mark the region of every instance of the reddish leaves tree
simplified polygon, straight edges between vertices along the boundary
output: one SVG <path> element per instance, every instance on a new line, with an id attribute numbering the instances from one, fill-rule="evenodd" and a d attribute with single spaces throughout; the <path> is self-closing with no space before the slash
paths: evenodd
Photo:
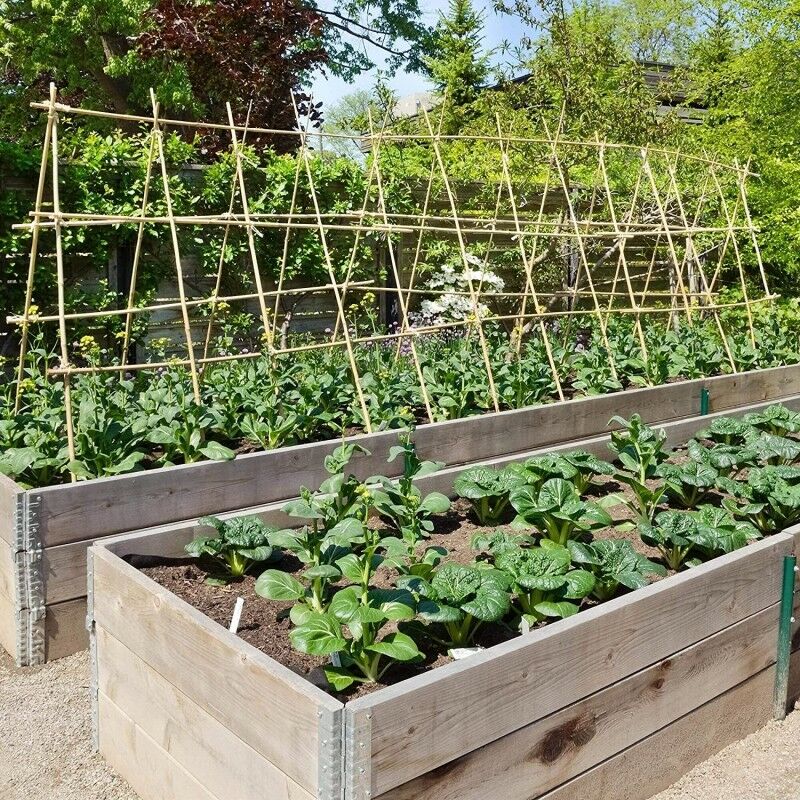
<path id="1" fill-rule="evenodd" d="M 280 129 L 294 129 L 296 120 L 292 99 L 293 92 L 303 114 L 310 110 L 313 122 L 318 111 L 309 108 L 309 98 L 298 90 L 304 75 L 328 61 L 321 39 L 325 21 L 317 11 L 294 0 L 158 0 L 149 14 L 151 24 L 148 31 L 139 37 L 138 48 L 144 58 L 162 60 L 166 67 L 180 65 L 185 69 L 195 98 L 203 106 L 202 117 L 210 121 L 227 123 L 226 101 L 231 103 L 237 123 L 244 123 L 251 102 L 250 125 Z M 271 143 L 279 149 L 290 149 L 296 142 L 287 141 L 289 137 L 273 137 Z M 257 138 L 249 135 L 247 142 L 257 144 Z M 271 137 L 260 137 L 263 144 Z"/>

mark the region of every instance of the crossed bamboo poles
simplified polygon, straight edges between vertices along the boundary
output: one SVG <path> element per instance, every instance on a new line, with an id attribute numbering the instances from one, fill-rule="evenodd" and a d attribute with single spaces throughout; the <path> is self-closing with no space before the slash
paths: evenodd
<path id="1" fill-rule="evenodd" d="M 15 409 L 19 411 L 30 322 L 58 322 L 60 362 L 47 373 L 63 379 L 69 455 L 75 457 L 71 378 L 82 373 L 136 371 L 180 364 L 190 371 L 194 401 L 200 404 L 202 372 L 210 364 L 267 356 L 273 369 L 276 356 L 336 347 L 345 351 L 365 429 L 372 432 L 368 401 L 359 369 L 356 346 L 394 342 L 396 358 L 407 342 L 427 416 L 434 421 L 432 402 L 418 348 L 419 337 L 456 329 L 477 340 L 493 410 L 501 409 L 485 326 L 510 325 L 514 352 L 519 358 L 524 333 L 534 330 L 542 342 L 558 397 L 565 399 L 552 340 L 555 322 L 585 317 L 595 321 L 614 378 L 619 374 L 607 333 L 613 315 L 631 315 L 643 360 L 648 361 L 648 347 L 642 324 L 643 315 L 667 314 L 672 322 L 680 312 L 690 326 L 698 309 L 714 318 L 732 371 L 738 370 L 719 312 L 744 307 L 751 339 L 755 343 L 752 305 L 772 300 L 747 199 L 746 183 L 751 165 L 725 164 L 711 157 L 652 147 L 640 148 L 600 140 L 576 142 L 563 136 L 562 118 L 553 132 L 543 120 L 543 136 L 523 137 L 504 130 L 498 117 L 494 135 L 453 136 L 442 134 L 443 106 L 437 122 L 423 109 L 420 114 L 421 134 L 393 132 L 387 114 L 379 127 L 369 114 L 369 132 L 360 142 L 369 154 L 361 208 L 330 212 L 322 209 L 316 185 L 309 127 L 295 104 L 297 131 L 279 131 L 249 125 L 238 125 L 228 104 L 228 125 L 188 122 L 165 117 L 151 91 L 152 116 L 124 115 L 58 104 L 53 85 L 48 102 L 31 104 L 47 112 L 40 170 L 31 222 L 15 226 L 32 232 L 24 311 L 7 319 L 20 327 L 21 341 Z M 59 194 L 59 118 L 72 115 L 146 124 L 148 128 L 145 179 L 138 213 L 105 215 L 62 211 Z M 130 224 L 136 228 L 131 284 L 125 308 L 75 312 L 66 312 L 63 229 Z M 176 215 L 164 144 L 166 131 L 173 126 L 228 131 L 234 167 L 227 210 L 214 215 Z M 464 320 L 414 326 L 411 311 L 415 300 L 440 293 L 421 284 L 426 244 L 437 239 L 454 243 L 465 274 L 472 275 L 476 242 L 484 249 L 480 279 L 467 279 L 467 289 L 447 292 L 465 298 L 470 311 Z M 262 215 L 251 210 L 244 168 L 247 135 L 294 136 L 298 146 L 289 212 Z M 329 338 L 294 346 L 275 345 L 282 300 L 296 294 L 331 293 L 336 306 L 334 327 Z M 135 316 L 164 310 L 179 310 L 186 356 L 161 362 L 130 363 L 128 354 Z M 499 163 L 493 206 L 474 207 L 460 198 L 448 159 L 448 146 L 467 143 L 489 149 Z M 137 305 L 139 275 L 147 226 L 168 227 L 179 300 Z M 72 365 L 68 349 L 68 322 L 99 319 L 125 317 L 120 364 Z M 187 296 L 179 230 L 187 226 L 223 232 L 212 293 L 202 298 Z M 430 160 L 423 202 L 415 210 L 400 212 L 389 207 L 385 161 L 408 146 L 423 147 Z M 264 347 L 249 353 L 210 355 L 219 304 L 256 301 Z M 354 331 L 346 310 L 347 295 L 368 292 L 396 296 L 400 319 L 397 331 L 363 336 Z M 317 236 L 329 282 L 313 287 L 287 287 L 287 269 L 294 234 Z M 41 232 L 54 231 L 58 310 L 49 316 L 31 313 Z M 222 297 L 226 248 L 232 230 L 245 233 L 253 291 Z M 384 240 L 394 288 L 354 279 L 360 248 L 368 235 Z M 490 291 L 482 280 L 498 242 L 518 253 L 517 270 L 523 279 L 523 291 Z M 268 229 L 284 233 L 276 289 L 265 288 L 256 239 Z M 572 284 L 558 289 L 539 285 L 534 272 L 560 249 L 578 262 Z M 536 169 L 523 163 L 533 152 L 539 156 L 538 201 L 533 217 L 524 210 L 531 185 L 519 176 Z M 683 167 L 702 174 L 701 188 L 690 210 L 681 191 L 679 170 Z M 719 303 L 717 286 L 732 265 L 743 300 Z M 752 251 L 762 286 L 755 295 L 747 288 L 744 247 Z M 613 171 L 623 165 L 637 176 L 627 196 L 615 192 Z M 570 169 L 579 154 L 592 168 L 588 201 L 586 183 L 577 186 Z M 200 354 L 193 339 L 191 310 L 207 311 Z M 330 240 L 353 236 L 344 265 L 337 263 Z M 636 272 L 631 252 L 647 243 L 651 252 L 646 271 Z M 150 214 L 152 185 L 160 182 L 165 214 Z M 613 279 L 603 281 L 595 273 L 599 266 L 615 259 Z M 411 265 L 402 264 L 403 236 L 414 241 Z M 483 301 L 513 302 L 517 309 L 503 314 Z M 48 169 L 51 173 L 52 211 L 43 208 Z M 665 275 L 671 284 L 668 292 L 651 287 Z M 307 192 L 310 210 L 300 208 L 300 186 Z M 711 276 L 706 275 L 709 254 L 717 256 Z M 344 136 L 313 132 L 313 138 Z M 592 264 L 597 247 L 605 250 Z M 715 224 L 702 224 L 705 213 Z M 560 209 L 554 219 L 549 205 Z M 552 307 L 564 301 L 567 310 Z"/>

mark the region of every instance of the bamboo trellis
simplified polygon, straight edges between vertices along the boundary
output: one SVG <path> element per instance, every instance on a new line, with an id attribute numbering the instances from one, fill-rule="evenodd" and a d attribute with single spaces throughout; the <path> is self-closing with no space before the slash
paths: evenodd
<path id="1" fill-rule="evenodd" d="M 48 102 L 33 106 L 48 112 L 40 174 L 31 221 L 17 226 L 32 232 L 24 310 L 7 318 L 21 327 L 21 347 L 18 374 L 21 387 L 31 323 L 58 323 L 60 363 L 47 371 L 64 382 L 70 455 L 74 457 L 70 386 L 74 376 L 86 373 L 125 373 L 182 364 L 190 372 L 195 402 L 200 402 L 205 369 L 225 361 L 264 358 L 335 348 L 345 353 L 366 431 L 372 430 L 369 402 L 359 370 L 359 347 L 391 344 L 396 359 L 407 344 L 429 420 L 434 418 L 418 347 L 422 337 L 454 330 L 477 340 L 494 410 L 501 409 L 487 337 L 504 331 L 517 358 L 525 335 L 541 339 L 559 398 L 565 398 L 553 348 L 565 319 L 585 320 L 600 333 L 613 375 L 618 371 L 606 332 L 613 315 L 632 315 L 634 334 L 645 362 L 649 356 L 642 318 L 656 314 L 691 326 L 700 314 L 715 322 L 733 372 L 738 368 L 724 329 L 723 310 L 743 307 L 750 337 L 754 341 L 752 305 L 772 300 L 747 199 L 748 166 L 656 147 L 640 148 L 601 140 L 572 141 L 543 122 L 539 136 L 520 136 L 504 129 L 499 117 L 493 135 L 443 135 L 441 122 L 421 111 L 418 133 L 398 132 L 384 119 L 379 127 L 370 116 L 370 132 L 358 142 L 364 157 L 364 196 L 347 209 L 327 210 L 319 199 L 313 166 L 315 142 L 343 135 L 312 132 L 297 110 L 297 130 L 278 131 L 236 123 L 229 105 L 227 126 L 165 118 L 153 94 L 151 116 L 122 115 L 58 104 L 53 88 Z M 77 213 L 60 207 L 58 127 L 64 117 L 83 117 L 141 126 L 146 170 L 138 214 Z M 64 229 L 124 226 L 136 231 L 131 283 L 123 308 L 71 312 L 65 307 Z M 235 169 L 224 207 L 205 215 L 176 214 L 165 150 L 165 134 L 177 128 L 226 132 Z M 289 212 L 266 214 L 252 210 L 244 161 L 247 136 L 265 133 L 291 141 L 297 154 Z M 461 319 L 415 320 L 413 310 L 442 291 L 425 283 L 431 242 L 446 243 L 462 275 L 464 288 L 448 288 L 446 295 L 463 299 L 468 310 Z M 168 360 L 138 361 L 128 356 L 137 315 L 179 311 L 184 353 Z M 277 337 L 282 301 L 297 295 L 327 294 L 333 299 L 335 322 L 327 332 L 298 344 Z M 69 353 L 70 324 L 115 317 L 125 321 L 121 356 L 107 363 L 75 364 Z M 147 233 L 157 227 L 168 231 L 178 296 L 143 305 L 139 285 Z M 223 302 L 256 305 L 263 346 L 250 352 L 212 353 L 217 310 Z M 198 294 L 186 281 L 180 233 L 188 229 L 222 237 L 212 290 Z M 328 281 L 316 286 L 288 286 L 287 267 L 294 237 L 301 234 L 318 240 Z M 347 299 L 368 292 L 394 299 L 400 312 L 396 328 L 363 334 L 356 326 Z M 34 312 L 37 266 L 43 233 L 53 231 L 59 303 L 52 313 Z M 233 231 L 246 237 L 252 291 L 223 295 L 227 244 Z M 366 240 L 381 242 L 388 256 L 390 285 L 356 278 L 355 265 Z M 406 156 L 416 165 L 404 179 L 413 201 L 393 208 L 392 185 Z M 479 181 L 466 181 L 461 163 L 473 152 L 485 155 L 487 166 Z M 265 263 L 258 239 L 271 232 L 282 237 L 274 263 Z M 718 289 L 725 275 L 732 275 L 743 300 L 721 302 Z M 488 286 L 485 277 L 497 259 L 510 287 Z M 153 212 L 153 187 L 160 182 L 163 214 Z M 553 267 L 571 265 L 568 280 L 553 281 Z M 755 264 L 759 283 L 748 285 L 745 266 Z M 305 185 L 311 208 L 299 206 L 300 185 Z M 45 203 L 48 170 L 52 204 Z"/>

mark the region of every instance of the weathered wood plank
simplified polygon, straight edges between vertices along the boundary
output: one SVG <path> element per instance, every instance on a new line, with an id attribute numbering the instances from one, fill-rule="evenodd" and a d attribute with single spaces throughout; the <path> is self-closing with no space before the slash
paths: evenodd
<path id="1" fill-rule="evenodd" d="M 524 800 L 541 795 L 602 762 L 765 669 L 775 662 L 778 610 L 776 604 L 752 616 L 582 700 L 382 795 L 379 800 L 481 800 L 496 792 L 505 800 Z M 571 678 L 566 673 L 562 678 L 566 684 Z"/>
<path id="2" fill-rule="evenodd" d="M 0 540 L 4 541 L 10 545 L 14 545 L 15 541 L 14 522 L 16 509 L 17 497 L 23 490 L 13 481 L 5 475 L 0 475 Z"/>
<path id="3" fill-rule="evenodd" d="M 88 632 L 86 628 L 86 598 L 81 598 L 47 606 L 45 620 L 45 659 L 50 661 L 67 656 L 88 648 L 89 642 Z"/>
<path id="4" fill-rule="evenodd" d="M 40 499 L 40 534 L 45 545 L 51 546 L 130 530 L 132 518 L 142 527 L 292 498 L 301 485 L 317 486 L 325 476 L 322 459 L 339 444 L 330 440 L 241 456 L 232 462 L 205 462 L 30 491 L 31 497 Z M 450 465 L 543 447 L 561 441 L 591 436 L 603 432 L 611 415 L 640 412 L 648 422 L 662 422 L 690 416 L 698 412 L 700 388 L 710 387 L 712 410 L 717 411 L 769 398 L 774 401 L 800 391 L 800 366 L 792 366 L 584 398 L 559 403 L 420 426 L 415 435 L 420 454 L 426 458 L 445 458 Z M 372 452 L 353 459 L 354 470 L 363 477 L 378 472 L 393 474 L 385 459 L 398 434 L 393 430 L 350 438 Z"/>
<path id="5" fill-rule="evenodd" d="M 309 792 L 316 793 L 319 767 L 318 713 L 322 708 L 334 712 L 342 708 L 341 704 L 288 669 L 278 664 L 101 547 L 94 547 L 94 620 L 179 690 L 190 697 L 203 709 Z"/>
<path id="6" fill-rule="evenodd" d="M 772 718 L 772 693 L 775 677 L 774 665 L 621 753 L 538 799 L 549 800 L 646 800 L 670 786 L 692 768 L 729 745 L 758 730 Z M 800 658 L 796 652 L 791 661 L 790 694 L 793 700 L 797 698 L 800 678 Z"/>
<path id="7" fill-rule="evenodd" d="M 348 704 L 347 715 L 357 727 L 370 714 L 372 793 L 377 796 L 546 716 L 683 649 L 771 605 L 779 595 L 782 556 L 793 551 L 793 536 L 778 534 L 766 540 L 551 625 L 460 662 L 456 662 Z"/>
<path id="8" fill-rule="evenodd" d="M 210 793 L 167 752 L 156 744 L 151 738 L 105 696 L 100 694 L 98 698 L 98 723 L 100 735 L 100 752 L 116 772 L 126 780 L 142 800 L 222 800 L 229 795 L 214 796 Z"/>
<path id="9" fill-rule="evenodd" d="M 0 594 L 0 646 L 9 654 L 16 657 L 17 647 L 17 629 L 18 621 L 14 602 L 10 599 Z"/>
<path id="10" fill-rule="evenodd" d="M 87 588 L 87 550 L 96 540 L 76 542 L 45 548 L 42 555 L 42 568 L 44 576 L 45 601 L 48 605 L 86 596 Z"/>
<path id="11" fill-rule="evenodd" d="M 178 522 L 99 539 L 107 549 L 121 556 L 133 554 L 173 557 L 183 556 L 183 546 L 199 533 L 195 520 L 186 520 Z M 608 444 L 610 438 L 607 434 L 525 452 L 518 452 L 479 462 L 492 466 L 502 466 L 544 453 L 569 452 L 577 448 L 586 449 L 601 457 L 609 457 Z M 732 414 L 746 413 L 764 408 L 766 404 L 757 404 L 744 407 L 734 412 L 724 412 L 665 424 L 668 446 L 673 447 L 684 443 L 698 430 L 706 426 L 714 419 Z M 298 522 L 279 511 L 286 501 L 281 501 L 219 513 L 219 517 L 224 519 L 245 514 L 255 514 L 271 525 L 290 526 Z M 452 494 L 453 479 L 469 468 L 468 464 L 445 468 L 417 482 L 422 492 L 439 491 Z M 65 560 L 70 557 L 58 553 L 69 553 L 71 545 L 48 549 L 54 559 Z M 800 410 L 800 395 L 787 402 L 788 407 Z M 85 560 L 79 556 L 74 559 L 79 562 Z"/>
<path id="12" fill-rule="evenodd" d="M 204 787 L 216 796 L 227 797 L 233 792 L 238 800 L 313 800 L 314 796 L 302 788 L 166 680 L 99 625 L 97 632 L 99 690 L 142 729 L 158 746 L 165 750 Z"/>
<path id="13" fill-rule="evenodd" d="M 4 541 L 0 541 L 0 596 L 13 601 L 16 595 L 16 565 L 15 554 L 12 548 Z"/>
<path id="14" fill-rule="evenodd" d="M 45 545 L 50 546 L 107 535 L 131 529 L 132 525 L 146 527 L 295 496 L 300 486 L 307 484 L 315 486 L 325 478 L 323 457 L 338 446 L 339 442 L 331 441 L 243 455 L 231 462 L 206 462 L 93 480 L 68 486 L 49 487 L 31 491 L 40 501 L 40 534 Z M 377 455 L 354 457 L 354 468 L 365 476 L 377 470 L 390 443 L 395 443 L 397 433 L 384 433 L 355 438 L 372 447 Z M 377 446 L 381 439 L 385 440 L 385 450 Z"/>

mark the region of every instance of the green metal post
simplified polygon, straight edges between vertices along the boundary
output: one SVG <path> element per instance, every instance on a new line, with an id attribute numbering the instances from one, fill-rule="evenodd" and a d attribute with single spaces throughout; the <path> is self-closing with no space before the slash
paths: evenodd
<path id="1" fill-rule="evenodd" d="M 710 394 L 708 389 L 704 387 L 701 389 L 700 396 L 700 415 L 708 415 L 709 411 L 709 404 Z"/>
<path id="2" fill-rule="evenodd" d="M 774 720 L 783 720 L 786 716 L 788 697 L 788 683 L 790 663 L 792 633 L 791 629 L 794 619 L 792 615 L 794 595 L 796 564 L 796 556 L 785 556 L 784 559 L 778 635 L 773 711 Z"/>

